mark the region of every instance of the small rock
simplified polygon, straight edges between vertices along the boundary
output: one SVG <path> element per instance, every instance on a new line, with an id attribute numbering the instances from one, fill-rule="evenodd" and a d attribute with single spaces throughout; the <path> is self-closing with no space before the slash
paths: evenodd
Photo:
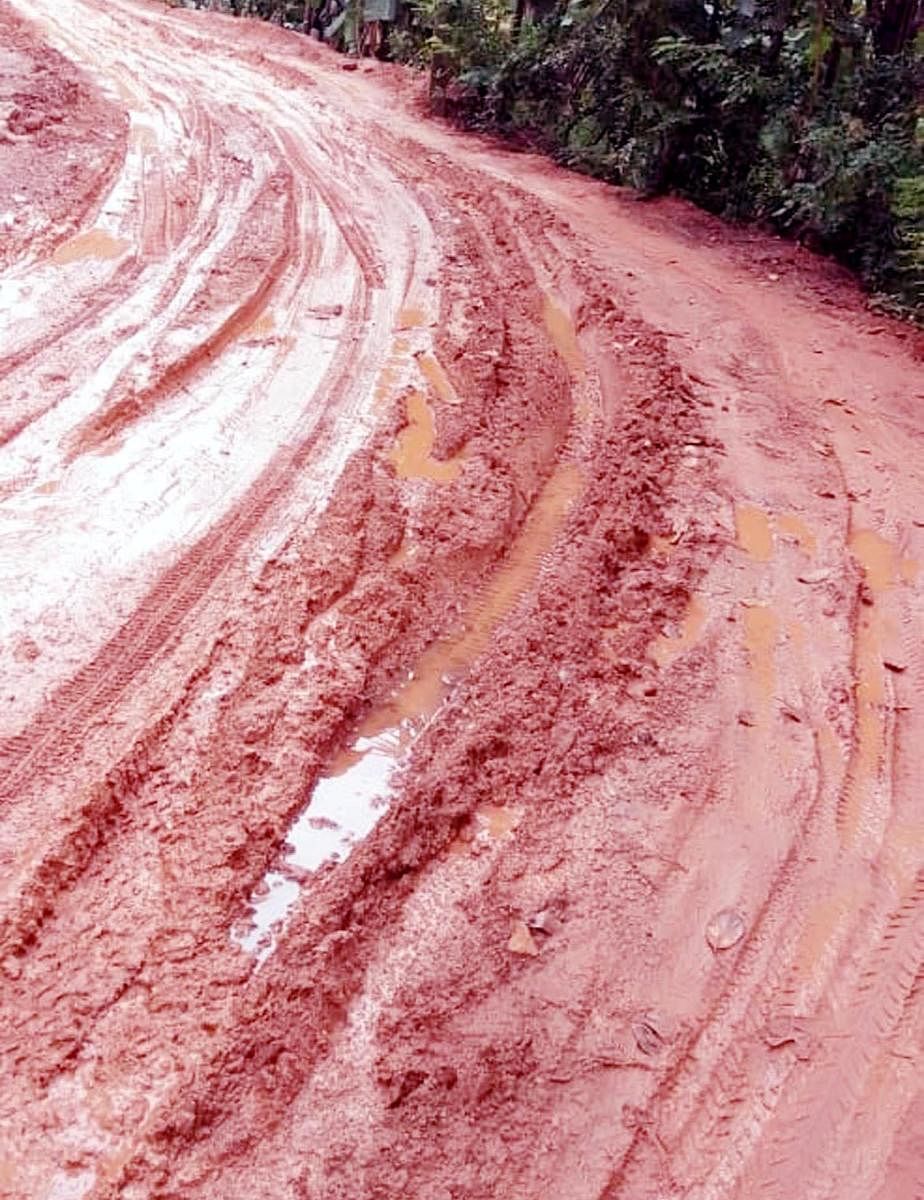
<path id="1" fill-rule="evenodd" d="M 884 659 L 883 664 L 887 669 L 895 673 L 901 673 L 906 670 L 907 666 L 904 662 L 900 662 L 893 659 Z"/>
<path id="2" fill-rule="evenodd" d="M 646 1055 L 653 1055 L 659 1053 L 663 1046 L 663 1039 L 660 1033 L 649 1020 L 642 1020 L 633 1024 L 632 1031 L 639 1050 Z"/>
<path id="3" fill-rule="evenodd" d="M 729 907 L 716 913 L 708 922 L 705 933 L 707 942 L 714 951 L 720 951 L 731 947 L 741 940 L 745 932 L 745 921 L 738 911 Z"/>
<path id="4" fill-rule="evenodd" d="M 825 581 L 830 578 L 832 573 L 830 569 L 819 569 L 811 571 L 805 572 L 797 576 L 799 582 L 807 584 L 813 584 Z"/>
<path id="5" fill-rule="evenodd" d="M 508 949 L 512 953 L 534 957 L 539 955 L 539 950 L 526 923 L 522 921 L 515 921 L 508 944 Z"/>
<path id="6" fill-rule="evenodd" d="M 551 935 L 556 932 L 560 927 L 560 922 L 553 912 L 547 909 L 543 909 L 529 917 L 527 921 L 527 925 L 529 929 L 539 931 L 547 935 Z"/>
<path id="7" fill-rule="evenodd" d="M 358 63 L 354 62 L 348 62 L 341 64 L 341 69 L 345 71 L 356 71 L 358 68 Z"/>

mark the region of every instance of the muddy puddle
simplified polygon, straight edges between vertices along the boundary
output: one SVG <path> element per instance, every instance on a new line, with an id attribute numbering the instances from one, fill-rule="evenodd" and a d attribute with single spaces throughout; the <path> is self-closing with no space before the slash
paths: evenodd
<path id="1" fill-rule="evenodd" d="M 398 436 L 391 456 L 391 460 L 399 477 L 407 479 L 427 479 L 444 483 L 453 481 L 458 475 L 461 468 L 461 460 L 457 457 L 446 460 L 432 458 L 432 449 L 435 437 L 435 427 L 433 414 L 425 395 L 417 391 L 411 391 L 406 398 L 406 414 L 408 423 Z"/>
<path id="2" fill-rule="evenodd" d="M 439 398 L 445 403 L 454 405 L 461 403 L 461 398 L 456 391 L 454 386 L 439 361 L 433 354 L 424 353 L 417 356 L 418 365 L 424 377 Z"/>
<path id="3" fill-rule="evenodd" d="M 566 309 L 551 295 L 546 293 L 543 302 L 543 321 L 548 335 L 557 352 L 574 377 L 579 378 L 584 374 L 584 358 L 578 342 L 574 325 Z"/>
<path id="4" fill-rule="evenodd" d="M 564 464 L 556 469 L 539 494 L 506 560 L 483 591 L 468 608 L 457 637 L 438 641 L 424 653 L 413 674 L 374 720 L 363 727 L 367 736 L 372 736 L 404 721 L 433 713 L 461 674 L 466 671 L 486 646 L 490 636 L 500 621 L 534 582 L 543 555 L 548 552 L 568 510 L 582 488 L 582 476 L 576 465 Z"/>
<path id="5" fill-rule="evenodd" d="M 407 305 L 400 310 L 396 327 L 399 330 L 407 330 L 421 328 L 428 324 L 427 316 L 422 307 L 415 305 Z"/>
<path id="6" fill-rule="evenodd" d="M 849 763 L 844 797 L 839 813 L 841 834 L 846 845 L 853 845 L 863 831 L 875 837 L 876 798 L 888 757 L 890 685 L 884 661 L 896 639 L 896 630 L 876 603 L 861 608 L 856 627 L 854 647 L 854 693 L 856 736 Z M 897 547 L 872 529 L 858 529 L 851 533 L 849 544 L 852 555 L 862 570 L 868 590 L 876 600 L 901 584 L 913 582 L 918 569 L 917 561 L 902 556 Z"/>
<path id="7" fill-rule="evenodd" d="M 372 712 L 360 726 L 351 747 L 340 754 L 318 780 L 303 811 L 287 833 L 281 864 L 266 874 L 250 901 L 250 914 L 232 933 L 233 940 L 261 964 L 271 955 L 307 877 L 326 863 L 342 863 L 385 814 L 393 794 L 392 778 L 398 767 L 406 763 L 414 744 L 456 684 L 485 647 L 493 630 L 535 581 L 544 555 L 549 551 L 569 509 L 584 484 L 579 469 L 571 464 L 559 465 L 542 488 L 508 556 L 487 587 L 470 606 L 456 636 L 433 643 L 391 698 Z M 494 836 L 502 836 L 507 813 L 500 809 L 489 818 Z"/>
<path id="8" fill-rule="evenodd" d="M 737 505 L 735 509 L 735 522 L 739 545 L 756 562 L 769 562 L 773 554 L 773 537 L 772 526 L 768 514 L 758 507 L 750 505 Z"/>
<path id="9" fill-rule="evenodd" d="M 251 913 L 248 921 L 234 933 L 234 940 L 246 951 L 254 954 L 261 963 L 272 953 L 278 936 L 301 891 L 303 874 L 316 871 L 325 864 L 345 861 L 355 846 L 370 833 L 387 808 L 390 792 L 390 778 L 408 736 L 405 731 L 393 730 L 374 738 L 358 737 L 349 750 L 342 753 L 316 783 L 308 803 L 287 834 L 283 858 L 278 868 L 268 873 L 251 899 Z"/>
<path id="10" fill-rule="evenodd" d="M 815 534 L 809 527 L 797 514 L 783 513 L 776 516 L 776 525 L 781 534 L 795 541 L 803 552 L 811 558 L 815 553 L 817 548 L 817 540 Z"/>
<path id="11" fill-rule="evenodd" d="M 243 332 L 244 337 L 255 341 L 271 337 L 276 330 L 276 322 L 273 313 L 265 309 Z"/>
<path id="12" fill-rule="evenodd" d="M 100 229 L 92 229 L 75 236 L 61 244 L 53 253 L 52 261 L 59 266 L 86 260 L 112 260 L 118 258 L 128 250 L 130 243 L 123 239 L 117 238 Z"/>
<path id="13" fill-rule="evenodd" d="M 871 529 L 859 529 L 852 532 L 850 539 L 850 548 L 854 557 L 863 570 L 868 585 L 873 593 L 882 593 L 901 583 L 914 583 L 919 570 L 919 562 L 913 558 L 903 557 L 895 545 Z"/>

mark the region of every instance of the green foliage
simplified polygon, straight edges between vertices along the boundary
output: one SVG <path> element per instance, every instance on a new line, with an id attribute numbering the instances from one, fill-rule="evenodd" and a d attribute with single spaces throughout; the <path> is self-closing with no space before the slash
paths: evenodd
<path id="1" fill-rule="evenodd" d="M 490 73 L 490 68 L 498 66 L 510 49 L 510 12 L 505 0 L 415 0 L 413 5 L 414 21 L 392 44 L 403 59 L 426 67 L 436 61 L 447 62 L 456 78 L 470 71 Z"/>
<path id="2" fill-rule="evenodd" d="M 900 284 L 902 294 L 907 303 L 919 311 L 924 308 L 924 172 L 915 175 L 898 178 L 895 182 L 894 197 L 894 210 L 896 218 L 897 248 L 895 259 L 897 280 L 895 284 Z"/>
<path id="3" fill-rule="evenodd" d="M 914 44 L 913 0 L 860 11 L 844 0 L 738 0 L 737 7 L 687 0 L 561 0 L 547 17 L 517 25 L 505 0 L 416 0 L 412 24 L 397 42 L 401 55 L 430 67 L 441 94 L 454 94 L 453 112 L 466 123 L 523 133 L 568 166 L 651 193 L 673 190 L 722 215 L 764 222 L 841 258 L 872 288 L 887 289 L 918 309 L 924 302 L 924 158 L 918 130 L 921 60 Z"/>

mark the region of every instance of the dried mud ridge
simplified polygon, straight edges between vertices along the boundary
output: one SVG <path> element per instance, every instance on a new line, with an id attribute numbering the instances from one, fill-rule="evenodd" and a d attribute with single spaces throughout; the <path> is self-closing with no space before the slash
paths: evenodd
<path id="1" fill-rule="evenodd" d="M 0 1195 L 18 1199 L 299 1200 L 654 1197 L 903 1200 L 924 1196 L 924 1113 L 918 1067 L 924 1023 L 924 825 L 921 815 L 924 671 L 924 400 L 919 348 L 905 331 L 867 315 L 848 283 L 801 251 L 724 228 L 672 202 L 648 206 L 417 118 L 407 77 L 379 65 L 347 74 L 322 49 L 264 26 L 126 2 L 2 3 L 0 144 L 0 566 L 4 572 L 0 728 Z"/>

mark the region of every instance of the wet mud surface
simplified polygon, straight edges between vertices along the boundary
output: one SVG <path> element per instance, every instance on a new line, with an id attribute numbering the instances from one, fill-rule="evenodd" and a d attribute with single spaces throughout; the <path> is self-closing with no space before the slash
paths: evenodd
<path id="1" fill-rule="evenodd" d="M 380 65 L 343 73 L 342 58 L 264 25 L 120 0 L 0 5 L 0 223 L 0 671 L 0 1195 L 16 1200 L 392 1200 L 727 1198 L 909 1200 L 924 1195 L 920 1058 L 924 1028 L 924 836 L 920 786 L 924 737 L 924 371 L 913 334 L 867 312 L 847 281 L 803 251 L 724 227 L 671 201 L 648 204 L 420 118 L 408 76 Z"/>

